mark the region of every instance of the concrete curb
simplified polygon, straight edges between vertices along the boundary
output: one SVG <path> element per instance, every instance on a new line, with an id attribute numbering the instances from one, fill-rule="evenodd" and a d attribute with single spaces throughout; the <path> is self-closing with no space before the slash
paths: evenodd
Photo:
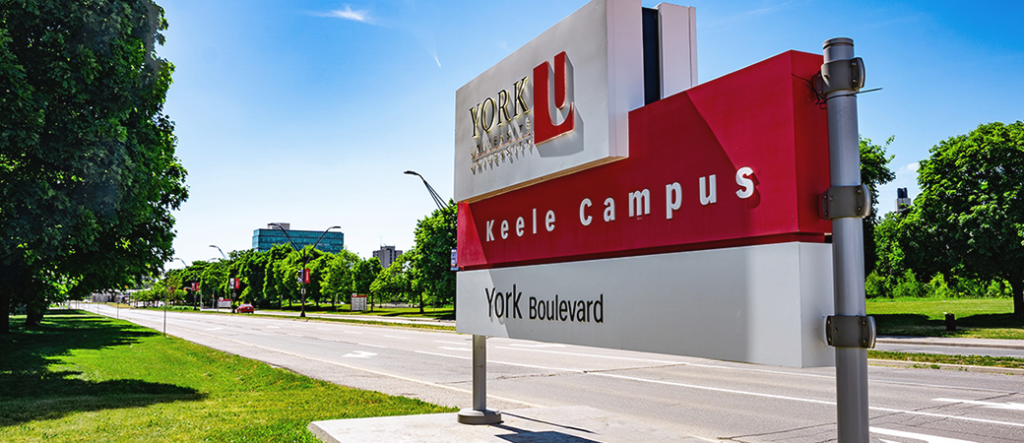
<path id="1" fill-rule="evenodd" d="M 988 373 L 1010 375 L 1024 375 L 1024 369 L 1014 368 L 962 365 L 896 360 L 868 359 L 869 365 L 903 368 L 932 369 L 951 370 L 980 373 Z"/>
<path id="2" fill-rule="evenodd" d="M 1006 340 L 982 339 L 915 338 L 880 337 L 876 339 L 876 343 L 892 344 L 935 346 L 978 348 L 1005 349 L 1024 350 L 1024 340 Z"/>

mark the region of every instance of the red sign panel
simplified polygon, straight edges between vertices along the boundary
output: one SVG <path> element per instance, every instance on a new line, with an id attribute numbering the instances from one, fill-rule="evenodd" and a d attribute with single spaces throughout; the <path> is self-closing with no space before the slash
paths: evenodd
<path id="1" fill-rule="evenodd" d="M 470 204 L 459 203 L 458 263 L 468 269 L 635 255 L 799 240 L 821 243 L 832 225 L 819 216 L 819 195 L 829 187 L 827 117 L 809 83 L 822 64 L 822 56 L 791 51 L 630 112 L 629 117 L 629 158 Z"/>
<path id="2" fill-rule="evenodd" d="M 309 284 L 310 282 L 310 270 L 308 269 L 304 269 L 303 272 L 303 280 L 305 284 Z"/>

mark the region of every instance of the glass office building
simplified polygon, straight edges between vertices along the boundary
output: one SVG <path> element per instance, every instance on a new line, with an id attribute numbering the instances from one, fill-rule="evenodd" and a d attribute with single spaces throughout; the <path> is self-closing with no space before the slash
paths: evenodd
<path id="1" fill-rule="evenodd" d="M 331 253 L 339 253 L 344 247 L 344 233 L 335 231 L 329 231 L 325 235 L 323 231 L 291 230 L 288 223 L 279 223 L 287 232 L 287 237 L 282 230 L 270 226 L 266 229 L 255 229 L 252 239 L 252 248 L 258 251 L 268 251 L 275 245 L 280 244 L 289 245 L 289 236 L 295 248 L 300 250 L 309 245 L 313 245 L 322 234 L 324 235 L 316 249 Z"/>

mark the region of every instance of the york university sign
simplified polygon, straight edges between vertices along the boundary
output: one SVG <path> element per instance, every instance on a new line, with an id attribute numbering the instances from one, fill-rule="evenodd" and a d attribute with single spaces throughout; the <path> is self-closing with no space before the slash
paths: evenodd
<path id="1" fill-rule="evenodd" d="M 696 87 L 693 9 L 663 4 L 655 10 L 642 10 L 639 0 L 594 0 L 458 90 L 456 99 L 455 192 L 459 205 L 458 236 L 457 331 L 464 333 L 637 350 L 798 367 L 834 364 L 834 352 L 824 343 L 823 317 L 833 312 L 831 246 L 824 241 L 832 226 L 818 215 L 818 198 L 829 187 L 826 115 L 805 83 L 821 68 L 821 56 L 790 51 Z"/>
<path id="2" fill-rule="evenodd" d="M 457 201 L 475 200 L 562 175 L 567 172 L 595 166 L 628 156 L 627 112 L 643 105 L 643 76 L 639 1 L 598 0 L 589 4 L 542 34 L 458 90 L 456 94 L 456 168 L 455 197 Z"/>

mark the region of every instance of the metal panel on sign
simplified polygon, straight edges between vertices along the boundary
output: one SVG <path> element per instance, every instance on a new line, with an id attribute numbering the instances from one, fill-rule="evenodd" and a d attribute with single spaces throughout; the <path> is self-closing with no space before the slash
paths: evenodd
<path id="1" fill-rule="evenodd" d="M 457 331 L 462 333 L 664 353 L 795 367 L 808 367 L 834 365 L 834 352 L 824 341 L 823 318 L 833 312 L 832 289 L 831 244 L 785 243 L 579 262 L 460 272 L 458 278 Z"/>

